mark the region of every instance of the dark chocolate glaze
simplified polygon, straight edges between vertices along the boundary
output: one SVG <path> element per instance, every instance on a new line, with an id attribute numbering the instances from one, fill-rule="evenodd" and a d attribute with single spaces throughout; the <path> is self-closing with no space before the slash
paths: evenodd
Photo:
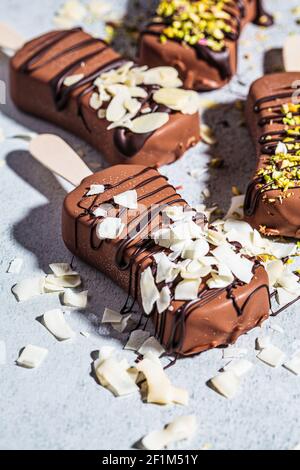
<path id="1" fill-rule="evenodd" d="M 274 23 L 274 19 L 272 15 L 266 12 L 266 11 L 263 5 L 263 0 L 257 0 L 257 13 L 255 18 L 253 22 L 258 25 L 261 26 L 266 26 L 268 27 L 273 25 Z"/>
<path id="2" fill-rule="evenodd" d="M 132 313 L 138 297 L 140 278 L 145 261 L 150 265 L 154 276 L 156 272 L 156 264 L 153 257 L 155 253 L 167 251 L 158 245 L 149 237 L 149 225 L 154 226 L 154 220 L 158 222 L 163 210 L 169 205 L 181 204 L 188 207 L 187 203 L 176 192 L 174 187 L 170 186 L 166 177 L 160 174 L 146 176 L 154 170 L 150 168 L 146 168 L 134 175 L 120 181 L 116 184 L 106 186 L 106 190 L 118 188 L 128 181 L 144 176 L 141 182 L 133 185 L 132 189 L 146 188 L 151 183 L 157 180 L 161 180 L 161 184 L 157 189 L 143 193 L 138 199 L 139 204 L 152 196 L 162 193 L 162 198 L 158 200 L 154 208 L 148 209 L 141 214 L 134 216 L 129 223 L 127 235 L 118 242 L 115 260 L 116 265 L 120 271 L 130 270 L 130 279 L 126 301 L 120 313 L 125 314 Z M 267 285 L 261 285 L 253 290 L 241 306 L 237 302 L 235 294 L 236 287 L 245 285 L 236 279 L 229 287 L 222 289 L 209 289 L 205 287 L 200 291 L 197 300 L 188 301 L 174 313 L 169 341 L 165 346 L 168 353 L 173 353 L 181 350 L 185 337 L 187 320 L 197 309 L 217 298 L 222 292 L 227 292 L 227 298 L 231 300 L 237 316 L 242 316 L 250 300 L 261 290 L 266 289 L 270 305 L 269 289 Z M 88 217 L 90 221 L 90 242 L 92 250 L 99 250 L 104 242 L 99 240 L 95 244 L 95 230 L 101 219 L 93 216 L 93 211 L 97 206 L 99 196 L 87 197 L 88 187 L 85 194 L 80 200 L 77 206 L 82 211 L 77 217 L 75 224 L 75 243 L 78 248 L 78 222 L 83 217 Z M 151 315 L 155 317 L 155 336 L 163 343 L 168 311 L 160 314 L 154 308 Z M 171 291 L 172 300 L 174 300 L 175 287 L 181 279 L 179 275 L 174 282 L 168 284 Z M 135 248 L 129 259 L 125 259 L 126 251 L 130 248 Z M 120 208 L 116 215 L 121 218 L 128 209 Z M 174 193 L 164 197 L 164 190 L 170 188 L 174 189 Z M 204 216 L 193 218 L 201 224 L 205 222 Z M 100 203 L 108 203 L 114 205 L 112 197 Z M 257 261 L 253 267 L 254 272 L 260 265 Z M 149 316 L 143 315 L 146 320 L 145 329 Z M 141 318 L 137 329 L 143 323 Z M 148 235 L 143 238 L 143 234 Z M 89 201 L 88 205 L 84 204 Z M 103 198 L 103 194 L 99 197 Z M 163 287 L 164 283 L 159 288 Z"/>

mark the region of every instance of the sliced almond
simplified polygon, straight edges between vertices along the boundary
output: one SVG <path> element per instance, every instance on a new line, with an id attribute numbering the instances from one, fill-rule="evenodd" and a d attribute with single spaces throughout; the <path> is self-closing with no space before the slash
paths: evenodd
<path id="1" fill-rule="evenodd" d="M 169 120 L 169 113 L 158 112 L 144 115 L 137 118 L 132 121 L 131 129 L 133 133 L 142 134 L 151 133 L 165 125 Z"/>
<path id="2" fill-rule="evenodd" d="M 92 94 L 89 103 L 90 107 L 96 111 L 100 109 L 103 103 L 101 99 L 99 94 L 95 92 L 93 93 Z"/>

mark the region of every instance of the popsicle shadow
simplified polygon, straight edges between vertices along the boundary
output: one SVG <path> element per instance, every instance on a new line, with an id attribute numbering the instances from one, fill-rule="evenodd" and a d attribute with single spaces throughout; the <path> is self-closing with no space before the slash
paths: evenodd
<path id="1" fill-rule="evenodd" d="M 6 156 L 7 164 L 20 178 L 37 191 L 45 198 L 45 202 L 30 210 L 26 213 L 22 220 L 18 221 L 11 229 L 12 236 L 19 244 L 36 257 L 38 265 L 45 273 L 49 273 L 49 264 L 55 262 L 72 262 L 72 256 L 63 243 L 61 232 L 61 217 L 63 201 L 66 193 L 54 175 L 39 163 L 26 151 L 13 151 Z M 126 294 L 108 278 L 104 274 L 89 266 L 76 257 L 73 263 L 74 268 L 78 270 L 83 280 L 83 289 L 88 289 L 90 294 L 88 309 L 81 312 L 86 316 L 90 324 L 98 330 L 100 326 L 102 314 L 106 306 L 118 310 L 124 303 Z M 101 327 L 99 333 L 103 336 L 109 335 L 123 342 L 125 338 L 107 328 Z M 26 208 L 26 200 L 22 203 Z"/>
<path id="2" fill-rule="evenodd" d="M 209 153 L 211 157 L 211 162 L 209 168 L 209 172 L 208 183 L 210 191 L 210 197 L 205 201 L 207 206 L 216 205 L 225 212 L 228 210 L 235 186 L 241 193 L 245 193 L 248 184 L 255 170 L 256 164 L 255 150 L 249 133 L 246 125 L 245 125 L 243 109 L 237 109 L 236 101 L 226 103 L 218 104 L 217 106 L 205 110 L 202 116 L 202 121 L 214 130 L 216 144 L 209 147 Z M 239 101 L 238 107 L 244 108 L 244 101 Z"/>

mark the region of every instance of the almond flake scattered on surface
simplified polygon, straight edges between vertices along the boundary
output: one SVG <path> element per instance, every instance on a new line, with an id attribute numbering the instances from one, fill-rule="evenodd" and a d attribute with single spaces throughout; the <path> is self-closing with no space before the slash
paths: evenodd
<path id="1" fill-rule="evenodd" d="M 262 350 L 258 353 L 257 358 L 268 365 L 275 368 L 281 365 L 282 365 L 283 361 L 284 361 L 285 355 L 279 348 L 271 344 Z"/>
<path id="2" fill-rule="evenodd" d="M 125 349 L 134 351 L 138 351 L 143 344 L 145 343 L 146 339 L 148 339 L 150 335 L 150 333 L 146 331 L 142 330 L 135 330 L 133 331 L 132 331 L 128 340 L 124 348 Z"/>
<path id="3" fill-rule="evenodd" d="M 70 289 L 68 289 L 64 292 L 63 299 L 63 304 L 67 306 L 83 309 L 87 308 L 88 298 L 88 290 L 84 291 L 77 293 L 78 292 L 74 292 Z"/>
<path id="4" fill-rule="evenodd" d="M 106 217 L 102 222 L 97 225 L 96 232 L 98 238 L 103 240 L 106 239 L 114 239 L 118 238 L 121 234 L 125 226 L 121 219 L 116 217 Z"/>
<path id="5" fill-rule="evenodd" d="M 237 393 L 239 389 L 240 385 L 240 379 L 234 373 L 230 371 L 226 371 L 221 373 L 214 377 L 209 381 L 212 386 L 223 396 L 230 399 L 234 397 Z"/>
<path id="6" fill-rule="evenodd" d="M 26 301 L 33 297 L 38 296 L 44 293 L 45 277 L 38 277 L 36 278 L 26 279 L 19 282 L 19 283 L 12 287 L 12 292 L 16 298 L 19 302 Z"/>
<path id="7" fill-rule="evenodd" d="M 94 184 L 90 186 L 89 190 L 86 195 L 87 197 L 97 195 L 104 193 L 105 189 L 105 186 L 100 184 Z"/>
<path id="8" fill-rule="evenodd" d="M 176 442 L 189 439 L 195 435 L 197 428 L 197 421 L 196 416 L 192 415 L 188 416 L 182 416 L 175 419 L 162 430 L 158 431 L 153 431 L 143 438 L 141 442 L 144 449 L 151 450 L 159 450 L 163 449 Z"/>
<path id="9" fill-rule="evenodd" d="M 166 352 L 164 348 L 155 337 L 152 336 L 147 339 L 146 340 L 138 350 L 138 353 L 144 356 L 145 355 L 149 353 L 151 353 L 158 356 L 159 357 Z"/>
<path id="10" fill-rule="evenodd" d="M 200 134 L 201 138 L 206 144 L 211 145 L 215 145 L 217 141 L 214 135 L 213 129 L 209 127 L 209 126 L 205 124 L 201 124 L 200 127 Z"/>
<path id="11" fill-rule="evenodd" d="M 63 82 L 65 86 L 70 87 L 75 84 L 82 80 L 84 78 L 84 74 L 75 74 L 77 75 L 72 75 L 65 78 L 64 82 Z"/>
<path id="12" fill-rule="evenodd" d="M 123 193 L 117 195 L 113 198 L 115 203 L 123 207 L 130 209 L 136 209 L 138 208 L 137 195 L 137 191 L 135 190 L 130 190 Z"/>
<path id="13" fill-rule="evenodd" d="M 23 350 L 16 362 L 20 366 L 31 369 L 39 367 L 46 357 L 48 353 L 48 350 L 44 348 L 39 347 L 32 345 L 27 345 Z"/>
<path id="14" fill-rule="evenodd" d="M 14 258 L 10 263 L 8 269 L 7 268 L 7 273 L 14 274 L 19 274 L 23 265 L 23 259 L 19 258 Z"/>
<path id="15" fill-rule="evenodd" d="M 45 313 L 42 318 L 45 326 L 58 340 L 63 341 L 68 340 L 74 337 L 75 333 L 67 323 L 64 315 L 61 309 L 55 309 Z"/>

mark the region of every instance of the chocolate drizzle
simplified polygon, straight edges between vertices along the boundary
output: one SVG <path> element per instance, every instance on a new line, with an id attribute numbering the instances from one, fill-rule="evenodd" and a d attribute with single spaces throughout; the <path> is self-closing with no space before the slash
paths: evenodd
<path id="1" fill-rule="evenodd" d="M 268 27 L 273 25 L 274 23 L 274 19 L 272 15 L 266 12 L 266 11 L 263 5 L 263 0 L 256 0 L 257 4 L 257 9 L 256 16 L 253 22 L 258 25 L 260 26 L 264 26 Z"/>
<path id="2" fill-rule="evenodd" d="M 99 250 L 107 243 L 116 243 L 115 264 L 120 271 L 129 271 L 129 283 L 126 301 L 121 311 L 122 314 L 127 314 L 132 312 L 139 296 L 140 276 L 146 265 L 151 266 L 154 276 L 156 272 L 156 264 L 153 257 L 155 253 L 169 251 L 157 245 L 149 234 L 161 226 L 161 215 L 166 206 L 178 204 L 188 207 L 187 203 L 176 192 L 175 188 L 168 183 L 167 178 L 150 168 L 146 168 L 114 184 L 105 185 L 107 192 L 118 189 L 130 181 L 134 182 L 131 188 L 137 190 L 143 188 L 142 193 L 138 197 L 139 203 L 161 193 L 162 197 L 151 207 L 139 213 L 133 214 L 128 223 L 126 236 L 122 239 L 113 241 L 105 240 L 99 240 L 95 245 L 95 229 L 102 219 L 94 217 L 93 210 L 101 204 L 113 204 L 113 197 L 110 193 L 105 199 L 103 194 L 97 196 L 87 197 L 87 190 L 78 203 L 78 208 L 82 211 L 77 217 L 75 223 L 75 237 L 76 249 L 78 249 L 78 223 L 84 217 L 90 228 L 90 242 L 92 250 Z M 262 285 L 252 291 L 245 301 L 240 305 L 235 294 L 235 290 L 244 284 L 236 279 L 228 288 L 220 289 L 213 289 L 203 288 L 199 293 L 198 299 L 186 302 L 178 309 L 174 313 L 169 311 L 159 314 L 154 308 L 152 315 L 155 319 L 155 335 L 165 346 L 168 353 L 180 352 L 184 343 L 187 319 L 198 309 L 211 302 L 223 293 L 227 293 L 227 297 L 232 303 L 238 317 L 243 315 L 251 300 L 261 289 L 265 289 L 269 294 L 268 285 Z M 167 343 L 164 337 L 167 319 L 170 315 L 172 319 L 171 330 Z M 173 282 L 168 284 L 171 290 L 172 299 L 173 301 L 176 284 L 180 281 L 180 277 Z M 117 211 L 116 216 L 121 218 L 129 212 L 126 208 L 113 209 Z M 162 180 L 156 189 L 146 190 L 151 183 Z M 193 220 L 202 224 L 206 221 L 203 216 L 199 218 L 198 214 Z M 260 266 L 257 262 L 254 266 L 254 272 Z M 166 195 L 167 188 L 172 191 Z M 142 321 L 142 318 L 139 323 L 139 328 Z"/>
<path id="3" fill-rule="evenodd" d="M 77 112 L 81 119 L 86 130 L 91 133 L 90 128 L 84 113 L 83 98 L 93 93 L 96 89 L 94 82 L 96 78 L 102 74 L 118 68 L 128 62 L 124 59 L 120 58 L 104 63 L 88 74 L 85 74 L 83 78 L 69 87 L 64 86 L 65 79 L 79 69 L 81 65 L 104 54 L 110 48 L 104 41 L 96 38 L 90 38 L 79 41 L 43 61 L 43 58 L 56 46 L 61 42 L 81 31 L 81 28 L 76 28 L 66 31 L 53 33 L 43 44 L 40 43 L 34 47 L 34 52 L 30 56 L 20 67 L 21 72 L 27 74 L 32 74 L 56 61 L 73 53 L 82 51 L 82 54 L 77 59 L 70 62 L 51 79 L 50 84 L 54 101 L 57 111 L 63 111 L 68 105 L 71 97 L 78 91 L 76 96 L 77 106 Z M 124 157 L 130 158 L 137 154 L 142 148 L 146 142 L 154 133 L 136 134 L 124 128 L 116 128 L 114 131 L 114 142 L 117 148 Z M 146 104 L 151 108 L 151 112 L 161 111 L 171 113 L 175 113 L 170 108 L 159 106 L 153 102 L 152 97 L 154 91 L 160 87 L 155 86 L 142 86 L 148 92 L 147 97 L 143 99 L 141 105 Z M 140 116 L 139 112 L 136 117 Z M 89 48 L 88 52 L 85 51 Z"/>
<path id="4" fill-rule="evenodd" d="M 254 103 L 253 110 L 257 115 L 265 111 L 271 113 L 258 119 L 258 126 L 262 127 L 267 125 L 271 126 L 275 123 L 277 126 L 282 124 L 282 129 L 272 130 L 266 132 L 260 135 L 259 140 L 262 155 L 274 155 L 277 147 L 278 143 L 283 141 L 284 137 L 287 137 L 287 128 L 283 121 L 283 116 L 280 110 L 282 103 L 278 104 L 278 100 L 288 103 L 291 101 L 292 95 L 295 90 L 289 87 L 281 89 L 277 93 L 260 98 Z M 257 208 L 261 195 L 269 191 L 273 191 L 272 183 L 266 183 L 262 174 L 254 178 L 252 182 L 248 185 L 245 198 L 244 209 L 245 215 L 249 217 L 253 216 Z M 296 136 L 293 142 L 299 142 L 300 138 Z M 289 153 L 294 154 L 297 150 L 289 150 Z M 299 113 L 292 113 L 293 116 L 299 115 Z M 289 130 L 293 128 L 293 126 L 288 126 Z M 273 103 L 271 105 L 267 103 Z M 267 106 L 262 105 L 267 104 Z"/>

